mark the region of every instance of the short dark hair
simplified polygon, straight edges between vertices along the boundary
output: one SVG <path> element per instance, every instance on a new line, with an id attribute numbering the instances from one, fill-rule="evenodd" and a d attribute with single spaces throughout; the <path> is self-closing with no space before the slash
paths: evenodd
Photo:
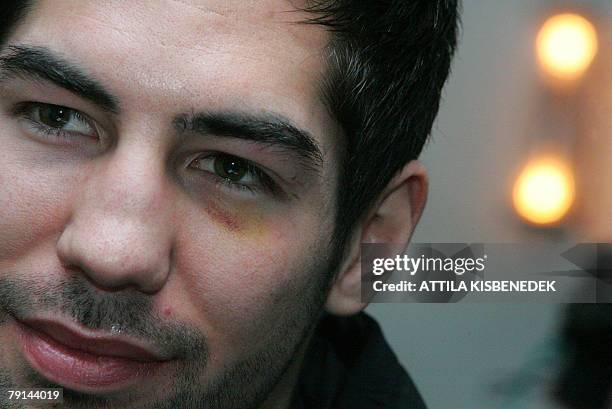
<path id="1" fill-rule="evenodd" d="M 330 112 L 344 132 L 337 202 L 336 226 L 332 244 L 337 250 L 337 264 L 343 257 L 344 247 L 356 224 L 365 214 L 391 179 L 406 163 L 418 157 L 429 135 L 438 112 L 442 89 L 446 81 L 457 42 L 459 13 L 457 0 L 312 0 L 305 9 L 315 15 L 308 22 L 323 25 L 334 34 L 328 48 L 326 76 L 322 81 L 322 90 Z"/>
<path id="2" fill-rule="evenodd" d="M 0 48 L 4 47 L 10 33 L 15 30 L 16 26 L 27 12 L 32 3 L 32 0 L 4 0 L 0 2 Z"/>
<path id="3" fill-rule="evenodd" d="M 321 84 L 323 95 L 331 115 L 339 124 L 343 133 L 339 171 L 339 189 L 336 202 L 336 227 L 330 245 L 334 247 L 337 261 L 331 263 L 334 267 L 342 259 L 345 244 L 357 222 L 371 206 L 389 181 L 407 162 L 418 157 L 429 134 L 438 111 L 442 88 L 447 78 L 456 45 L 458 18 L 458 0 L 313 0 L 308 2 L 305 10 L 314 16 L 306 22 L 324 26 L 333 33 L 326 61 L 327 69 Z M 0 46 L 4 45 L 9 33 L 25 14 L 32 0 L 4 0 L 0 6 Z"/>

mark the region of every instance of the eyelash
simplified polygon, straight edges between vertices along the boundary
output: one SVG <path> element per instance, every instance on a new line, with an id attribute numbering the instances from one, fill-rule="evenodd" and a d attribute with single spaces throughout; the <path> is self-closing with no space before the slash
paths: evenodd
<path id="1" fill-rule="evenodd" d="M 62 142 L 72 141 L 73 139 L 74 133 L 67 132 L 63 130 L 46 126 L 28 118 L 25 118 L 36 131 L 43 135 L 47 138 L 53 138 L 57 141 Z"/>

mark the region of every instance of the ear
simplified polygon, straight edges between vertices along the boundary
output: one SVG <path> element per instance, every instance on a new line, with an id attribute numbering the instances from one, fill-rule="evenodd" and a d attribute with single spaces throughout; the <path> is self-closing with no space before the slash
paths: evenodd
<path id="1" fill-rule="evenodd" d="M 332 286 L 325 305 L 327 312 L 337 315 L 349 315 L 356 314 L 367 306 L 368 302 L 361 299 L 361 274 L 360 257 L 361 243 L 383 243 L 387 244 L 392 257 L 404 251 L 407 246 L 425 206 L 428 190 L 428 182 L 427 173 L 423 165 L 418 160 L 413 160 L 404 166 L 400 172 L 395 175 L 380 195 L 378 200 L 359 226 L 355 229 L 355 233 L 350 241 L 347 256 L 339 271 L 335 281 Z"/>

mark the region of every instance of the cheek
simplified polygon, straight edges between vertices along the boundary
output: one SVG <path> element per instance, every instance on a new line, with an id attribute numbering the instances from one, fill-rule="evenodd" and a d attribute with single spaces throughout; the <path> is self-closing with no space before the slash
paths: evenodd
<path id="1" fill-rule="evenodd" d="M 299 308 L 300 301 L 304 300 L 308 279 L 307 275 L 313 263 L 310 259 L 313 254 L 322 255 L 313 249 L 315 233 L 306 231 L 305 220 L 287 220 L 279 216 L 275 222 L 266 217 L 257 218 L 256 229 L 250 224 L 252 215 L 241 213 L 241 229 L 237 230 L 217 226 L 218 220 L 208 224 L 209 228 L 196 229 L 193 225 L 180 235 L 185 239 L 178 241 L 176 258 L 177 280 L 181 289 L 183 306 L 190 309 L 193 319 L 198 321 L 209 338 L 212 354 L 224 355 L 229 345 L 236 349 L 252 350 L 267 341 L 267 337 L 274 332 L 275 328 L 287 321 L 285 316 L 288 312 Z"/>
<path id="2" fill-rule="evenodd" d="M 288 239 L 291 232 L 295 232 L 298 227 L 307 223 L 306 218 L 303 212 L 296 216 L 296 212 L 288 207 L 271 201 L 267 203 L 252 203 L 229 200 L 216 192 L 202 202 L 198 212 L 193 216 L 192 220 L 198 220 L 199 224 L 204 226 L 208 223 L 213 222 L 206 230 L 213 231 L 219 234 L 224 242 L 233 242 L 238 246 L 248 245 L 253 246 L 264 246 L 270 243 L 286 242 L 294 239 Z M 196 231 L 197 236 L 206 235 L 204 230 Z"/>
<path id="3" fill-rule="evenodd" d="M 71 180 L 67 173 L 59 169 L 47 168 L 42 164 L 49 162 L 36 156 L 35 152 L 26 152 L 12 151 L 9 146 L 8 154 L 4 154 L 0 162 L 0 260 L 17 257 L 50 236 L 59 233 L 68 214 Z M 19 152 L 18 158 L 13 152 Z"/>

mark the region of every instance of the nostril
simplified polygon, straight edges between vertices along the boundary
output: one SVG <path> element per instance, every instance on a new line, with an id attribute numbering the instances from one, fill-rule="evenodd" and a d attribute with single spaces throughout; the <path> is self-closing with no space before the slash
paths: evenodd
<path id="1" fill-rule="evenodd" d="M 103 283 L 98 279 L 94 279 L 95 274 L 93 274 L 85 268 L 73 263 L 71 264 L 67 264 L 63 263 L 62 265 L 66 272 L 68 274 L 87 281 L 91 286 L 100 291 L 110 293 L 128 290 L 139 290 L 135 284 L 127 282 L 122 284 L 117 284 Z"/>
<path id="2" fill-rule="evenodd" d="M 90 276 L 85 275 L 87 280 L 93 286 L 100 291 L 105 292 L 123 292 L 127 290 L 131 290 L 136 291 L 139 289 L 137 285 L 129 283 L 124 283 L 126 284 L 112 286 L 112 287 L 104 285 L 98 281 L 95 281 L 90 278 Z"/>

